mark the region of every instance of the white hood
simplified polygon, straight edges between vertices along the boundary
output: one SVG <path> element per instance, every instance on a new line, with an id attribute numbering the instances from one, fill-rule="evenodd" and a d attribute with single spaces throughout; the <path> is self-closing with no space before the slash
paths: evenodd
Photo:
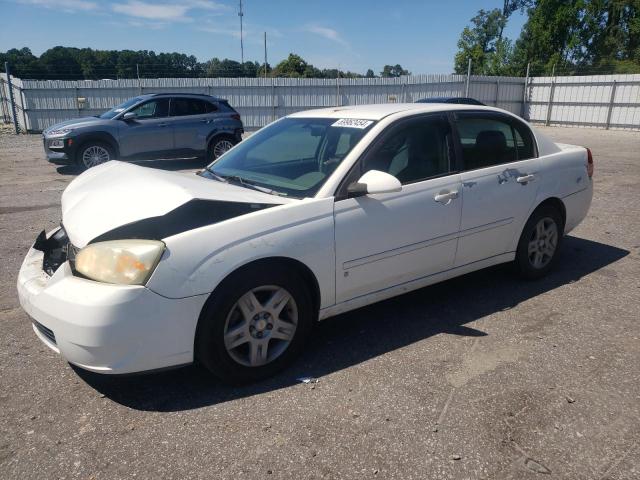
<path id="1" fill-rule="evenodd" d="M 194 174 L 171 172 L 139 166 L 117 161 L 111 161 L 87 171 L 71 182 L 62 195 L 62 221 L 70 241 L 77 247 L 83 247 L 96 237 L 117 227 L 150 217 L 161 216 L 191 200 L 198 199 L 245 203 L 284 204 L 294 200 L 263 193 L 250 189 L 201 177 Z"/>

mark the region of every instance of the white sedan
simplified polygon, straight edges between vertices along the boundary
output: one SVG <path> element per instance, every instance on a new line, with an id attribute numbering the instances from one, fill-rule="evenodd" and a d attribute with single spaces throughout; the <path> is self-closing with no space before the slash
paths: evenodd
<path id="1" fill-rule="evenodd" d="M 555 143 L 512 114 L 490 107 L 418 103 L 340 107 L 300 112 L 278 120 L 243 141 L 197 175 L 163 171 L 112 161 L 79 175 L 62 195 L 62 222 L 60 228 L 39 237 L 25 258 L 18 277 L 18 295 L 39 339 L 70 362 L 90 371 L 114 374 L 147 371 L 198 362 L 226 381 L 239 382 L 261 379 L 283 368 L 302 348 L 316 321 L 488 266 L 512 261 L 524 278 L 544 276 L 553 265 L 563 236 L 585 218 L 592 199 L 593 160 L 588 148 Z"/>

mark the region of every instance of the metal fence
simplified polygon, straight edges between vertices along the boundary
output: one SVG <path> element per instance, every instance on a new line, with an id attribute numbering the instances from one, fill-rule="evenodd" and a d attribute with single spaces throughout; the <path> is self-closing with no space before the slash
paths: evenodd
<path id="1" fill-rule="evenodd" d="M 532 122 L 543 123 L 547 125 L 567 125 L 640 130 L 640 74 L 610 75 L 563 77 L 539 77 L 529 79 L 526 98 L 525 118 Z"/>
<path id="2" fill-rule="evenodd" d="M 242 116 L 246 129 L 255 130 L 282 116 L 298 111 L 315 108 L 376 103 L 413 102 L 421 98 L 445 96 L 470 96 L 490 105 L 508 110 L 534 122 L 553 124 L 635 129 L 640 130 L 640 75 L 617 75 L 590 77 L 548 77 L 534 78 L 451 75 L 417 75 L 394 78 L 326 79 L 261 78 L 189 78 L 56 81 L 23 80 L 12 78 L 17 120 L 22 132 L 38 132 L 53 124 L 74 117 L 96 115 L 134 96 L 145 93 L 180 92 L 205 93 L 228 99 Z M 0 116 L 6 121 L 12 121 L 6 77 L 3 73 L 0 77 Z"/>

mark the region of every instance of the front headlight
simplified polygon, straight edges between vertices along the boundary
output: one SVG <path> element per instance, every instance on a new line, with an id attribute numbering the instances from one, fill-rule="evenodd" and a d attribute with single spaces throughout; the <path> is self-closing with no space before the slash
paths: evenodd
<path id="1" fill-rule="evenodd" d="M 49 137 L 59 136 L 63 136 L 71 132 L 73 130 L 65 128 L 61 128 L 63 129 L 59 129 L 48 131 L 46 132 L 46 136 Z"/>
<path id="2" fill-rule="evenodd" d="M 75 260 L 75 269 L 84 276 L 94 280 L 108 283 L 132 285 L 143 285 L 150 277 L 164 252 L 165 246 L 163 242 L 150 240 L 133 240 L 126 240 L 106 241 L 88 245 L 77 253 Z"/>

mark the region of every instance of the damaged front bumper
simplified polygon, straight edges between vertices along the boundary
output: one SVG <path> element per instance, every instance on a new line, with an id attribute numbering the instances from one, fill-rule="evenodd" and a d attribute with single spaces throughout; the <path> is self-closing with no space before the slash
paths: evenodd
<path id="1" fill-rule="evenodd" d="M 39 238 L 29 251 L 19 272 L 17 286 L 20 304 L 33 320 L 33 329 L 40 340 L 71 363 L 94 372 L 115 374 L 132 373 L 192 363 L 195 327 L 206 296 L 172 299 L 161 296 L 142 286 L 118 285 L 97 282 L 76 276 L 68 257 L 73 248 L 66 238 L 65 230 L 61 229 Z"/>

